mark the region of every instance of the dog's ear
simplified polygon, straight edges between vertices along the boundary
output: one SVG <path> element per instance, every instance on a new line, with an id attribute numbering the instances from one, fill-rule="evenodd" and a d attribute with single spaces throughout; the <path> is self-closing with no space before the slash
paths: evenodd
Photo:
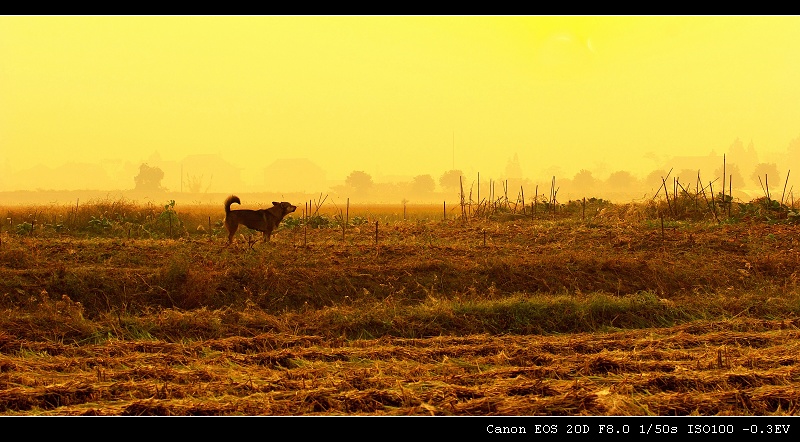
<path id="1" fill-rule="evenodd" d="M 271 203 L 275 206 L 279 206 L 281 204 L 277 202 L 272 201 L 274 202 Z"/>

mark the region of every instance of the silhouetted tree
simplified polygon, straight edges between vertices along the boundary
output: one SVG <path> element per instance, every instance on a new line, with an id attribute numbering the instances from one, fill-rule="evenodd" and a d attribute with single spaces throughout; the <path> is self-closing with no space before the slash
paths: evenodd
<path id="1" fill-rule="evenodd" d="M 440 186 L 445 189 L 450 190 L 460 191 L 461 179 L 464 173 L 460 170 L 454 170 L 456 169 L 445 172 L 440 178 L 439 181 Z"/>
<path id="2" fill-rule="evenodd" d="M 741 141 L 738 137 L 728 149 L 727 161 L 742 165 L 746 170 L 754 167 L 758 162 L 758 155 L 755 149 L 752 140 L 747 147 L 746 149 Z"/>
<path id="3" fill-rule="evenodd" d="M 670 171 L 664 170 L 654 170 L 645 177 L 643 184 L 644 184 L 646 190 L 655 192 L 663 186 L 663 179 L 672 179 L 667 176 Z M 695 175 L 695 182 L 696 180 L 696 173 Z"/>
<path id="4" fill-rule="evenodd" d="M 572 180 L 573 187 L 575 191 L 584 192 L 591 192 L 596 190 L 596 186 L 598 180 L 594 178 L 592 172 L 585 169 L 581 169 L 574 177 Z"/>
<path id="5" fill-rule="evenodd" d="M 364 191 L 370 189 L 373 185 L 372 176 L 362 171 L 352 171 L 345 180 L 345 184 L 353 188 L 358 191 Z"/>
<path id="6" fill-rule="evenodd" d="M 161 186 L 161 182 L 164 176 L 164 172 L 158 167 L 152 167 L 143 162 L 140 166 L 138 175 L 134 177 L 135 186 L 135 190 L 140 191 L 161 191 L 166 190 Z"/>
<path id="7" fill-rule="evenodd" d="M 202 175 L 198 176 L 194 175 L 189 176 L 187 173 L 187 187 L 190 193 L 197 193 L 201 192 L 203 187 L 204 181 L 204 176 Z M 205 192 L 208 192 L 208 188 L 209 188 L 213 179 L 213 175 L 212 175 L 207 186 L 205 186 Z"/>
<path id="8" fill-rule="evenodd" d="M 732 175 L 732 188 L 747 186 L 737 164 L 727 163 L 725 169 L 725 175 L 724 180 L 726 188 L 724 189 L 726 194 L 728 193 L 728 189 Z M 723 174 L 723 167 L 721 166 L 714 171 L 714 177 L 720 177 L 720 186 L 722 182 L 721 178 Z M 715 190 L 715 193 L 720 193 L 722 190 L 717 191 L 716 182 L 714 186 Z"/>
<path id="9" fill-rule="evenodd" d="M 426 193 L 430 193 L 434 191 L 436 185 L 434 180 L 431 175 L 418 175 L 413 178 L 412 185 L 412 190 L 413 192 L 422 194 Z"/>
<path id="10" fill-rule="evenodd" d="M 619 190 L 630 191 L 634 190 L 637 180 L 630 172 L 626 171 L 616 171 L 611 174 L 607 180 L 607 183 L 610 188 L 614 190 Z"/>
<path id="11" fill-rule="evenodd" d="M 669 177 L 664 176 L 667 180 L 668 186 L 672 186 L 673 178 L 677 178 L 680 185 L 689 190 L 688 187 L 692 187 L 694 190 L 694 186 L 697 182 L 698 169 L 690 169 L 686 168 L 679 171 L 673 170 Z M 705 176 L 701 174 L 701 180 L 705 181 L 707 179 L 711 177 Z M 721 173 L 720 173 L 714 176 L 721 176 Z M 706 181 L 705 185 L 709 184 Z"/>
<path id="12" fill-rule="evenodd" d="M 768 184 L 770 188 L 774 189 L 776 184 L 779 183 L 780 179 L 776 163 L 760 163 L 756 165 L 754 170 L 750 177 L 752 181 L 755 185 L 760 187 L 762 185 L 767 186 Z"/>
<path id="13" fill-rule="evenodd" d="M 522 170 L 517 153 L 515 153 L 513 157 L 508 161 L 506 166 L 505 171 L 506 178 L 520 179 L 524 176 Z"/>

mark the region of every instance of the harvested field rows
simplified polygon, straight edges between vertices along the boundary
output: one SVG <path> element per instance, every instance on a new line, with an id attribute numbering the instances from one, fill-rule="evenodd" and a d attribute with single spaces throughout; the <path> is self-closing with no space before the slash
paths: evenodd
<path id="1" fill-rule="evenodd" d="M 482 335 L 409 339 L 343 340 L 269 333 L 251 337 L 231 337 L 184 344 L 159 341 L 110 341 L 97 345 L 21 342 L 6 334 L 0 336 L 0 411 L 7 415 L 35 411 L 43 415 L 309 415 L 320 414 L 403 415 L 737 415 L 797 414 L 800 401 L 800 339 L 799 321 L 734 320 L 727 322 L 702 322 L 666 328 L 607 333 L 542 336 L 496 336 Z"/>

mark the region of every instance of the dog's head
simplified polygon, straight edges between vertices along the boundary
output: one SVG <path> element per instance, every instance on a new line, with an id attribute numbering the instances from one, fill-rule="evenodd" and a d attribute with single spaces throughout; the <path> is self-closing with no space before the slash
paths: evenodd
<path id="1" fill-rule="evenodd" d="M 273 206 L 276 206 L 281 208 L 282 213 L 284 216 L 287 214 L 294 212 L 297 208 L 296 206 L 292 205 L 288 202 L 273 202 Z"/>

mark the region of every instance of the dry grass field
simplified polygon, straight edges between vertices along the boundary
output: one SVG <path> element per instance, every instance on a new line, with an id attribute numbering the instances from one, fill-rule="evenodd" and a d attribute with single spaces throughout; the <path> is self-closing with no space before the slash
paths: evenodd
<path id="1" fill-rule="evenodd" d="M 456 207 L 366 207 L 337 207 L 288 218 L 267 245 L 258 233 L 243 228 L 230 248 L 221 227 L 222 206 L 136 205 L 125 201 L 97 201 L 78 207 L 1 207 L 0 263 L 0 415 L 616 415 L 794 415 L 800 412 L 800 236 L 791 210 L 757 202 L 732 206 L 731 215 L 660 202 L 620 205 L 594 200 L 560 205 L 554 215 L 541 206 L 535 216 L 499 210 L 466 219 Z"/>

